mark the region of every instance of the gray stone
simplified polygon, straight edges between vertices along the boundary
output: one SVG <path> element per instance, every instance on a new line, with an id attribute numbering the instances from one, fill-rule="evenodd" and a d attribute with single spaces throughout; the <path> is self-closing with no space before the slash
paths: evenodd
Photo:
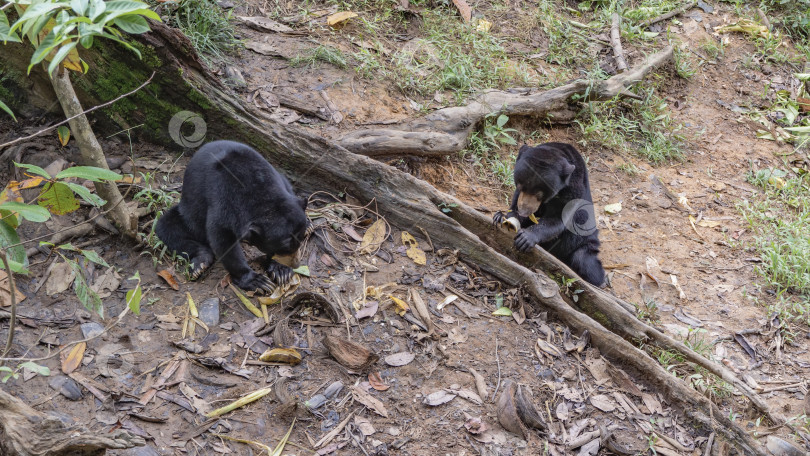
<path id="1" fill-rule="evenodd" d="M 80 325 L 81 331 L 85 339 L 98 336 L 103 333 L 104 327 L 100 324 L 96 322 L 88 322 Z"/>
<path id="2" fill-rule="evenodd" d="M 199 317 L 207 326 L 212 327 L 219 325 L 220 319 L 220 302 L 218 298 L 210 298 L 205 300 L 199 305 L 198 310 Z"/>

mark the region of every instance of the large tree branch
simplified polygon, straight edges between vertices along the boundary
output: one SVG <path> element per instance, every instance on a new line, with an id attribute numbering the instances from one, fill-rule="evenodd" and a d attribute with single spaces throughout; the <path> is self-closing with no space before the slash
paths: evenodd
<path id="1" fill-rule="evenodd" d="M 644 78 L 652 70 L 672 60 L 673 48 L 667 47 L 662 51 L 646 58 L 644 62 L 631 70 L 603 81 L 589 80 L 578 80 L 553 89 L 532 93 L 518 93 L 496 90 L 487 91 L 466 106 L 444 108 L 407 123 L 386 128 L 366 129 L 349 133 L 339 140 L 339 144 L 352 152 L 369 156 L 379 156 L 401 154 L 428 156 L 440 156 L 462 151 L 467 145 L 469 136 L 478 123 L 489 115 L 498 113 L 510 116 L 532 116 L 552 122 L 570 122 L 576 113 L 570 104 L 573 97 L 578 96 L 591 100 L 606 100 L 618 96 L 639 97 L 626 89 Z"/>

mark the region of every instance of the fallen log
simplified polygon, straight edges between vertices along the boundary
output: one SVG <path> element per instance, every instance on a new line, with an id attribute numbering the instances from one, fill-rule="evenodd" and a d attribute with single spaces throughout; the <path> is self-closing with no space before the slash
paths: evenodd
<path id="1" fill-rule="evenodd" d="M 0 389 L 0 454 L 11 455 L 61 456 L 76 455 L 103 455 L 107 449 L 126 449 L 145 445 L 143 437 L 133 435 L 122 429 L 107 433 L 92 432 L 82 428 L 68 427 L 57 418 L 46 415 L 32 408 L 19 399 Z"/>
<path id="2" fill-rule="evenodd" d="M 339 140 L 339 144 L 352 152 L 373 157 L 400 154 L 423 156 L 442 156 L 461 151 L 466 147 L 473 129 L 487 116 L 493 114 L 504 114 L 508 116 L 529 116 L 552 122 L 571 122 L 576 112 L 570 104 L 573 96 L 580 96 L 587 100 L 606 100 L 619 96 L 641 98 L 627 89 L 642 80 L 648 73 L 672 60 L 673 49 L 668 47 L 660 52 L 650 56 L 639 66 L 603 81 L 578 80 L 556 88 L 540 92 L 527 94 L 496 90 L 487 91 L 466 106 L 443 108 L 413 121 L 383 129 L 368 129 L 351 132 Z"/>
<path id="3" fill-rule="evenodd" d="M 514 286 L 524 285 L 539 306 L 549 310 L 553 317 L 573 328 L 590 331 L 592 343 L 610 360 L 634 374 L 636 378 L 663 393 L 672 405 L 705 429 L 707 434 L 713 431 L 746 454 L 765 455 L 764 450 L 743 430 L 729 419 L 712 402 L 672 375 L 627 340 L 659 343 L 664 347 L 674 349 L 714 372 L 724 373 L 723 368 L 700 357 L 686 347 L 639 321 L 627 309 L 627 303 L 578 279 L 574 285 L 583 289 L 575 310 L 560 294 L 558 285 L 546 273 L 576 278 L 569 268 L 542 250 L 520 255 L 513 253 L 511 236 L 493 229 L 490 218 L 422 181 L 363 155 L 353 154 L 340 145 L 317 136 L 301 128 L 273 122 L 263 113 L 247 106 L 201 65 L 186 38 L 158 23 L 153 32 L 142 37 L 142 46 L 157 63 L 130 67 L 135 85 L 157 67 L 156 82 L 149 86 L 167 96 L 158 103 L 149 100 L 114 121 L 132 124 L 147 117 L 153 126 L 162 122 L 162 132 L 156 129 L 133 134 L 166 141 L 168 119 L 179 110 L 194 110 L 207 122 L 208 137 L 243 141 L 265 154 L 269 161 L 286 173 L 297 187 L 306 190 L 345 191 L 362 200 L 374 200 L 388 220 L 403 229 L 423 228 L 430 233 L 434 243 L 458 250 L 465 261 Z M 474 126 L 469 121 L 496 106 L 507 114 L 534 113 L 529 104 L 546 106 L 546 114 L 569 112 L 568 102 L 574 95 L 595 97 L 621 93 L 657 66 L 671 59 L 672 50 L 668 48 L 639 67 L 606 81 L 579 81 L 535 95 L 516 108 L 511 107 L 511 94 L 500 92 L 484 100 L 489 103 L 438 111 L 440 118 L 430 118 L 449 127 L 441 137 L 449 141 Z M 734 384 L 758 406 L 771 413 L 759 398 L 737 380 Z M 91 78 L 103 70 L 94 68 L 87 83 L 87 97 L 99 97 Z M 439 208 L 440 204 L 450 205 L 452 211 L 446 215 Z M 498 252 L 512 252 L 513 259 Z"/>

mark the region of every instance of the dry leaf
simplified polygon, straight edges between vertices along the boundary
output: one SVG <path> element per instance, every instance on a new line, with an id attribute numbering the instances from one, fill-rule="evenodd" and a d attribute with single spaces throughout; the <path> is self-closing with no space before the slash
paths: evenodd
<path id="1" fill-rule="evenodd" d="M 404 316 L 405 314 L 409 309 L 409 305 L 404 301 L 391 295 L 389 295 L 393 302 L 395 303 L 396 307 L 396 313 L 401 316 Z"/>
<path id="2" fill-rule="evenodd" d="M 361 243 L 357 250 L 360 254 L 373 253 L 377 250 L 385 239 L 386 235 L 386 228 L 384 220 L 381 218 L 375 221 L 367 230 L 364 235 Z"/>
<path id="3" fill-rule="evenodd" d="M 64 262 L 60 262 L 54 266 L 45 284 L 45 290 L 47 295 L 50 296 L 60 293 L 68 289 L 74 281 L 75 273 L 68 263 Z"/>
<path id="4" fill-rule="evenodd" d="M 250 27 L 260 31 L 265 31 L 285 33 L 290 33 L 295 32 L 295 30 L 285 25 L 272 20 L 268 18 L 259 16 L 255 17 L 251 17 L 239 16 L 240 19 L 246 23 Z"/>
<path id="5" fill-rule="evenodd" d="M 439 391 L 435 392 L 428 395 L 423 399 L 423 403 L 430 406 L 436 406 L 441 405 L 450 401 L 456 397 L 457 395 L 448 391 L 444 390 Z"/>
<path id="6" fill-rule="evenodd" d="M 604 412 L 613 412 L 616 408 L 616 403 L 608 396 L 604 394 L 591 396 L 590 400 L 591 404 L 598 409 Z"/>
<path id="7" fill-rule="evenodd" d="M 80 342 L 73 347 L 63 359 L 61 365 L 61 369 L 64 374 L 69 374 L 76 370 L 81 364 L 87 346 L 85 342 Z"/>
<path id="8" fill-rule="evenodd" d="M 300 363 L 302 359 L 301 354 L 296 350 L 292 348 L 273 348 L 264 352 L 259 358 L 261 361 L 271 363 L 279 363 L 283 364 L 296 365 Z"/>
<path id="9" fill-rule="evenodd" d="M 166 281 L 171 288 L 175 290 L 179 290 L 179 285 L 176 279 L 170 270 L 164 269 L 157 274 Z"/>
<path id="10" fill-rule="evenodd" d="M 465 0 L 453 0 L 454 5 L 456 6 L 464 22 L 470 22 L 472 17 L 472 12 L 471 8 Z"/>
<path id="11" fill-rule="evenodd" d="M 477 405 L 482 405 L 483 401 L 481 397 L 476 393 L 468 389 L 461 389 L 459 390 L 449 390 L 453 393 Z"/>
<path id="12" fill-rule="evenodd" d="M 334 28 L 339 28 L 343 26 L 345 22 L 354 17 L 358 17 L 358 14 L 350 11 L 343 11 L 330 15 L 327 19 L 327 24 Z"/>
<path id="13" fill-rule="evenodd" d="M 351 388 L 353 397 L 356 401 L 368 407 L 382 417 L 387 418 L 388 414 L 387 410 L 381 401 L 373 397 L 359 386 L 355 386 Z"/>
<path id="14" fill-rule="evenodd" d="M 322 341 L 328 350 L 331 356 L 336 359 L 339 363 L 353 371 L 362 371 L 368 368 L 378 360 L 378 356 L 361 345 L 355 343 L 334 335 L 326 335 Z"/>
<path id="15" fill-rule="evenodd" d="M 406 252 L 407 256 L 413 260 L 415 264 L 422 265 L 426 265 L 426 256 L 424 251 L 418 247 L 418 243 L 414 237 L 409 233 L 404 230 L 401 234 L 402 244 L 408 246 L 408 248 Z"/>
<path id="16" fill-rule="evenodd" d="M 415 354 L 408 352 L 402 352 L 394 354 L 385 357 L 385 362 L 389 365 L 394 367 L 398 367 L 406 365 L 413 361 L 415 357 Z"/>
<path id="17" fill-rule="evenodd" d="M 10 289 L 8 277 L 4 270 L 0 270 L 0 307 L 11 306 Z M 20 292 L 15 283 L 15 299 L 17 303 L 19 303 L 26 299 L 26 296 Z"/>
<path id="18" fill-rule="evenodd" d="M 375 433 L 376 431 L 370 421 L 366 418 L 355 415 L 354 418 L 354 423 L 358 430 L 365 436 L 369 436 Z"/>
<path id="19" fill-rule="evenodd" d="M 555 346 L 549 343 L 542 339 L 538 338 L 536 344 L 536 348 L 542 351 L 547 354 L 556 357 L 560 357 L 564 354 Z"/>
<path id="20" fill-rule="evenodd" d="M 623 203 L 619 202 L 617 203 L 611 204 L 604 206 L 604 209 L 605 213 L 610 214 L 615 214 L 621 211 L 622 209 L 622 204 Z"/>
<path id="21" fill-rule="evenodd" d="M 712 228 L 717 227 L 722 225 L 722 221 L 716 221 L 704 219 L 703 219 L 696 223 L 697 226 Z"/>
<path id="22" fill-rule="evenodd" d="M 381 377 L 379 372 L 373 372 L 368 375 L 368 380 L 371 387 L 378 391 L 384 391 L 390 388 L 390 386 L 384 383 Z"/>
<path id="23" fill-rule="evenodd" d="M 678 282 L 678 279 L 676 275 L 670 274 L 672 284 L 676 289 L 679 293 L 679 299 L 684 300 L 687 298 L 685 293 L 683 289 L 681 287 Z"/>

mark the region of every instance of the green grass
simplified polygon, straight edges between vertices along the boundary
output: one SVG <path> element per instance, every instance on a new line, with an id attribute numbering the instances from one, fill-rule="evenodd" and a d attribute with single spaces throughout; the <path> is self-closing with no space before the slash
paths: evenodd
<path id="1" fill-rule="evenodd" d="M 222 60 L 226 54 L 241 48 L 243 43 L 235 38 L 234 29 L 230 21 L 231 12 L 223 10 L 214 0 L 182 0 L 162 2 L 152 0 L 148 1 L 152 6 L 161 5 L 161 14 L 168 25 L 180 29 L 189 39 L 194 47 L 209 64 L 212 58 L 216 60 Z"/>
<path id="2" fill-rule="evenodd" d="M 682 150 L 686 140 L 680 132 L 682 125 L 671 119 L 666 102 L 651 92 L 642 101 L 623 101 L 617 98 L 604 102 L 589 102 L 576 121 L 582 133 L 583 145 L 593 143 L 622 152 L 638 154 L 654 164 L 683 160 Z"/>
<path id="3" fill-rule="evenodd" d="M 514 129 L 504 127 L 510 118 L 506 116 L 493 114 L 485 118 L 481 129 L 472 134 L 467 148 L 461 154 L 463 158 L 470 161 L 481 170 L 484 175 L 492 177 L 505 187 L 510 189 L 513 185 L 513 166 L 516 156 L 513 152 L 504 157 L 502 153 L 502 146 L 507 145 L 513 146 L 518 144 L 511 134 L 518 132 Z"/>
<path id="4" fill-rule="evenodd" d="M 344 69 L 348 67 L 346 59 L 342 52 L 338 49 L 331 47 L 321 45 L 307 51 L 303 54 L 296 56 L 289 61 L 290 65 L 294 67 L 301 66 L 314 66 L 319 62 L 325 62 L 333 65 L 339 68 Z"/>
<path id="5" fill-rule="evenodd" d="M 791 175 L 777 169 L 762 169 L 749 173 L 748 180 L 762 190 L 762 196 L 753 201 L 744 200 L 737 205 L 753 234 L 753 239 L 748 246 L 754 250 L 762 261 L 755 268 L 756 273 L 764 279 L 765 285 L 776 291 L 777 301 L 767 305 L 769 313 L 778 315 L 783 324 L 782 333 L 788 339 L 794 339 L 796 334 L 789 324 L 798 323 L 810 324 L 810 178 L 809 174 Z"/>

